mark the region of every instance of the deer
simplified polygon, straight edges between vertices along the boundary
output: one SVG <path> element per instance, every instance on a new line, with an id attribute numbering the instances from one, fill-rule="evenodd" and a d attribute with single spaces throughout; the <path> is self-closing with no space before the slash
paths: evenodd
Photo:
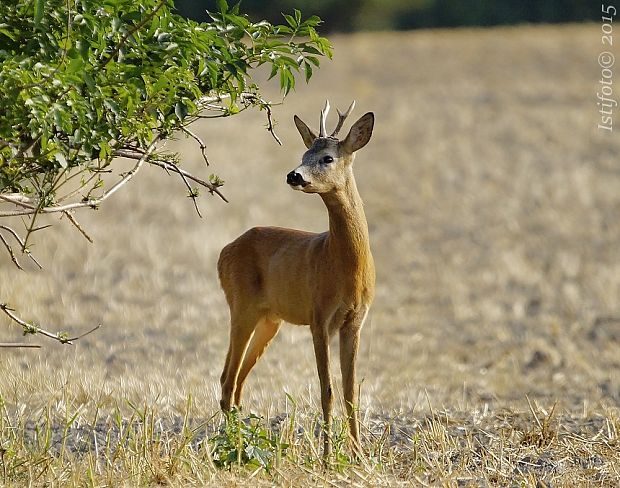
<path id="1" fill-rule="evenodd" d="M 320 129 L 318 135 L 295 114 L 294 122 L 307 149 L 299 165 L 286 175 L 286 182 L 292 189 L 321 196 L 328 213 L 329 229 L 322 233 L 276 227 L 254 227 L 223 248 L 218 261 L 218 274 L 230 311 L 230 341 L 221 378 L 221 410 L 226 411 L 239 406 L 244 383 L 249 373 L 279 331 L 282 322 L 310 326 L 320 385 L 324 460 L 330 457 L 333 394 L 330 367 L 330 341 L 338 332 L 340 364 L 346 412 L 354 451 L 360 453 L 356 367 L 361 331 L 373 300 L 375 288 L 375 269 L 370 247 L 368 226 L 353 172 L 355 153 L 370 141 L 374 124 L 374 113 L 368 112 L 353 124 L 347 136 L 341 140 L 336 137 L 355 105 L 354 100 L 345 113 L 338 112 L 339 121 L 331 135 L 326 136 L 326 121 L 330 106 L 327 100 L 320 117 Z"/>

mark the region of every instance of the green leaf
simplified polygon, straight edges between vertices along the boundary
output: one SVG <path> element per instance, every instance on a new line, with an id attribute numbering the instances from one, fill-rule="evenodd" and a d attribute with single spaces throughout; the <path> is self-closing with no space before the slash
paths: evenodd
<path id="1" fill-rule="evenodd" d="M 296 21 L 291 15 L 285 14 L 283 12 L 282 16 L 283 15 L 286 21 L 293 29 L 297 28 L 298 25 Z"/>
<path id="2" fill-rule="evenodd" d="M 313 64 L 314 66 L 319 67 L 319 59 L 313 56 L 306 56 L 305 59 Z"/>
<path id="3" fill-rule="evenodd" d="M 186 105 L 181 101 L 178 101 L 175 106 L 175 114 L 177 117 L 181 122 L 185 119 L 188 114 L 188 109 Z"/>
<path id="4" fill-rule="evenodd" d="M 68 163 L 66 158 L 64 154 L 61 152 L 57 152 L 54 156 L 56 160 L 60 165 L 61 167 L 66 168 L 68 167 Z"/>
<path id="5" fill-rule="evenodd" d="M 90 73 L 86 72 L 83 72 L 82 76 L 89 90 L 93 91 L 97 88 L 94 80 Z"/>
<path id="6" fill-rule="evenodd" d="M 0 28 L 0 34 L 1 34 L 9 38 L 14 41 L 16 41 L 16 38 L 14 34 L 3 28 Z"/>
<path id="7" fill-rule="evenodd" d="M 40 25 L 43 18 L 44 12 L 44 10 L 45 0 L 35 0 L 34 9 L 34 20 L 35 26 L 37 29 Z"/>
<path id="8" fill-rule="evenodd" d="M 307 19 L 304 23 L 304 24 L 308 26 L 315 27 L 321 24 L 323 22 L 322 21 L 318 16 L 314 15 L 313 15 Z"/>
<path id="9" fill-rule="evenodd" d="M 225 1 L 227 0 L 216 0 L 216 5 L 218 9 L 221 14 L 226 14 L 228 11 L 228 3 Z"/>
<path id="10" fill-rule="evenodd" d="M 188 123 L 204 104 L 198 102 L 204 95 L 215 101 L 205 115 L 233 115 L 250 106 L 264 107 L 260 88 L 253 80 L 255 68 L 264 65 L 272 84 L 278 84 L 286 96 L 300 79 L 310 80 L 322 56 L 331 56 L 331 45 L 314 30 L 321 20 L 314 15 L 305 21 L 299 9 L 284 17 L 280 26 L 264 21 L 252 24 L 236 5 L 231 9 L 225 0 L 216 2 L 220 13 L 212 13 L 213 22 L 198 24 L 175 14 L 172 0 L 112 0 L 79 0 L 75 2 L 35 0 L 0 0 L 0 191 L 28 191 L 50 205 L 58 204 L 58 175 L 61 168 L 75 168 L 76 176 L 86 181 L 95 172 L 112 165 L 114 151 L 123 149 L 144 152 L 155 137 L 168 138 L 179 128 Z M 263 436 L 267 444 L 272 438 L 253 424 L 236 428 L 253 441 Z M 271 453 L 269 445 L 256 445 L 251 456 L 263 460 L 263 450 Z M 240 100 L 243 91 L 254 93 L 257 98 Z M 15 148 L 33 148 L 20 156 Z M 221 185 L 222 181 L 213 176 L 213 186 Z M 40 164 L 32 165 L 32 152 Z M 158 5 L 156 16 L 148 17 Z"/>
<path id="11" fill-rule="evenodd" d="M 306 83 L 308 83 L 313 73 L 312 66 L 308 62 L 304 62 L 305 78 Z"/>
<path id="12" fill-rule="evenodd" d="M 104 104 L 109 110 L 113 112 L 114 115 L 119 116 L 120 114 L 120 108 L 117 102 L 111 99 L 106 99 L 105 101 L 104 99 Z"/>
<path id="13" fill-rule="evenodd" d="M 77 57 L 77 58 L 72 59 L 67 68 L 66 72 L 70 74 L 78 72 L 83 67 L 84 63 L 82 58 L 81 57 Z"/>

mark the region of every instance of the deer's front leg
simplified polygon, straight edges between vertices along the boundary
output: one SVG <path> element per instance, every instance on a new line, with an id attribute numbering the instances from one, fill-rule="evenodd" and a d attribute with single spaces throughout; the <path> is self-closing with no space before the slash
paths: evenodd
<path id="1" fill-rule="evenodd" d="M 328 332 L 322 324 L 312 331 L 314 347 L 318 373 L 320 382 L 321 398 L 321 402 L 323 414 L 323 456 L 325 462 L 331 454 L 331 436 L 332 410 L 333 398 L 329 359 L 329 337 Z"/>
<path id="2" fill-rule="evenodd" d="M 343 385 L 343 392 L 349 423 L 350 433 L 354 451 L 360 455 L 362 451 L 359 436 L 358 403 L 358 391 L 356 387 L 356 371 L 357 355 L 359 347 L 359 340 L 362 327 L 368 312 L 368 307 L 364 307 L 363 309 L 352 313 L 345 321 L 340 331 L 340 362 Z"/>

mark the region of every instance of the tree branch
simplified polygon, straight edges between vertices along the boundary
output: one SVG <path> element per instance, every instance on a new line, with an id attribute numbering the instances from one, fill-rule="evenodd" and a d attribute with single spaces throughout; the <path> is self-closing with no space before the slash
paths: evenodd
<path id="1" fill-rule="evenodd" d="M 11 259 L 18 269 L 23 270 L 23 268 L 18 261 L 11 246 L 10 245 L 6 240 L 2 234 L 0 232 L 0 241 L 5 247 L 11 258 Z"/>
<path id="2" fill-rule="evenodd" d="M 63 213 L 67 218 L 77 229 L 90 243 L 93 243 L 93 239 L 89 236 L 72 214 L 68 211 L 64 211 Z"/>
<path id="3" fill-rule="evenodd" d="M 275 132 L 274 123 L 273 125 L 271 106 L 269 103 L 264 103 L 266 104 L 262 105 L 266 110 L 267 114 L 268 124 L 267 129 L 275 140 L 282 147 L 282 143 L 280 139 Z"/>
<path id="4" fill-rule="evenodd" d="M 0 212 L 0 217 L 5 217 L 25 215 L 42 214 L 47 214 L 51 213 L 64 212 L 78 208 L 84 208 L 89 207 L 95 209 L 132 179 L 136 173 L 140 170 L 144 163 L 155 149 L 162 135 L 158 134 L 151 143 L 132 169 L 128 172 L 107 191 L 97 198 L 92 198 L 86 199 L 81 202 L 77 202 L 64 205 L 45 207 L 39 209 L 35 208 L 27 208 L 23 210 L 7 211 Z"/>
<path id="5" fill-rule="evenodd" d="M 208 166 L 210 165 L 206 153 L 206 146 L 200 137 L 186 127 L 182 127 L 181 130 L 188 135 L 194 139 L 199 145 L 202 155 L 204 161 L 207 167 Z"/>
<path id="6" fill-rule="evenodd" d="M 13 313 L 15 310 L 11 308 L 5 303 L 0 303 L 0 309 L 24 329 L 24 334 L 40 334 L 64 344 L 73 345 L 74 341 L 78 340 L 90 334 L 100 328 L 101 324 L 98 325 L 85 333 L 75 337 L 68 337 L 67 333 L 65 332 L 52 333 L 42 328 L 35 324 L 26 322 Z"/>
<path id="7" fill-rule="evenodd" d="M 10 233 L 20 245 L 24 253 L 42 270 L 42 266 L 37 260 L 25 246 L 25 241 L 21 239 L 17 232 L 10 227 L 4 225 L 0 225 L 0 229 L 2 229 Z M 14 258 L 13 261 L 19 268 L 24 269 L 16 263 Z M 6 247 L 7 245 L 4 238 L 2 240 Z M 9 254 L 12 254 L 10 249 L 8 248 Z"/>
<path id="8" fill-rule="evenodd" d="M 160 167 L 168 171 L 170 170 L 177 173 L 181 176 L 193 181 L 204 187 L 208 189 L 211 194 L 217 194 L 221 199 L 227 203 L 229 203 L 225 196 L 220 192 L 217 186 L 190 173 L 180 168 L 176 165 L 172 163 L 166 161 L 154 160 L 150 160 L 149 163 Z"/>

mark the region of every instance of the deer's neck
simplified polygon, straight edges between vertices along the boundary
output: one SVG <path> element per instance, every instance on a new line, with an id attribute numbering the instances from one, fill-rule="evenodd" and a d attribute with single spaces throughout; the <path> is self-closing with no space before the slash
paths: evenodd
<path id="1" fill-rule="evenodd" d="M 334 258 L 333 264 L 337 266 L 344 266 L 354 271 L 358 268 L 365 266 L 370 257 L 370 252 L 368 228 L 362 201 L 353 178 L 350 178 L 346 185 L 336 191 L 321 195 L 329 213 L 329 220 L 328 247 L 330 255 Z"/>

